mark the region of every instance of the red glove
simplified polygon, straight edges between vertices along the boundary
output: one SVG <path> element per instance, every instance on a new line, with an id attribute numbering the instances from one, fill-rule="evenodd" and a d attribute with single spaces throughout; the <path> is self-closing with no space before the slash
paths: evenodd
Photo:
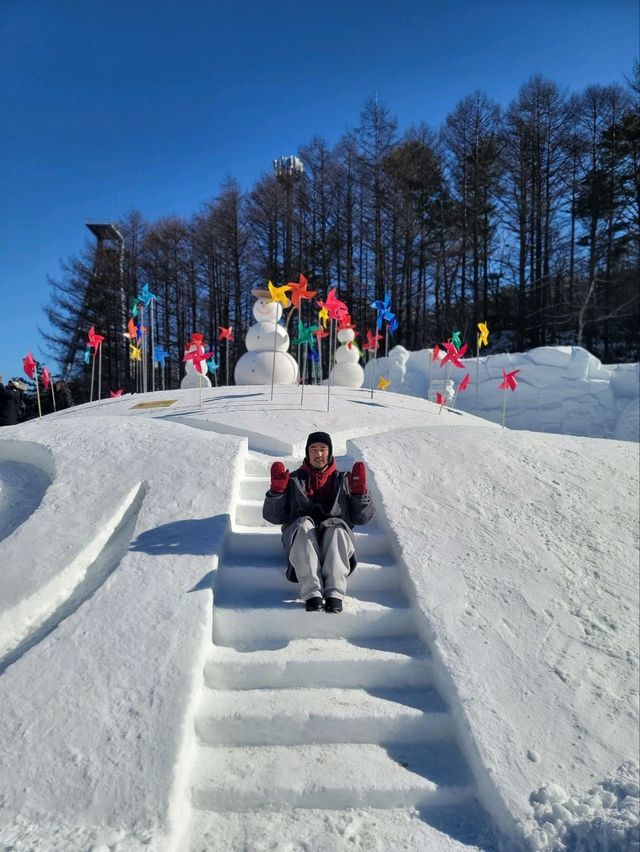
<path id="1" fill-rule="evenodd" d="M 284 493 L 287 487 L 290 475 L 283 462 L 277 461 L 271 465 L 271 491 L 278 493 Z"/>
<path id="2" fill-rule="evenodd" d="M 351 472 L 347 474 L 351 493 L 352 495 L 361 496 L 365 494 L 367 490 L 367 478 L 366 469 L 364 463 L 360 461 L 355 463 Z"/>

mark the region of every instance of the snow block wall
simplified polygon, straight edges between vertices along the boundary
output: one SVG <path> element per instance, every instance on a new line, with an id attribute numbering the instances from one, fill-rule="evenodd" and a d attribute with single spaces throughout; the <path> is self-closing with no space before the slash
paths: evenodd
<path id="1" fill-rule="evenodd" d="M 457 397 L 455 407 L 495 422 L 501 422 L 504 392 L 498 387 L 502 380 L 502 371 L 520 370 L 516 392 L 507 391 L 506 426 L 515 429 L 632 441 L 640 441 L 640 367 L 638 363 L 605 366 L 594 356 L 579 346 L 538 347 L 525 353 L 506 353 L 479 357 L 477 368 L 475 358 L 463 359 L 466 370 L 453 369 L 450 376 L 456 387 L 468 370 L 472 378 L 468 389 Z M 448 365 L 441 367 L 438 361 L 432 362 L 432 349 L 410 352 L 400 346 L 395 346 L 386 357 L 378 357 L 373 378 L 374 362 L 366 364 L 364 386 L 369 387 L 382 376 L 391 380 L 390 391 L 433 399 L 448 373 Z"/>

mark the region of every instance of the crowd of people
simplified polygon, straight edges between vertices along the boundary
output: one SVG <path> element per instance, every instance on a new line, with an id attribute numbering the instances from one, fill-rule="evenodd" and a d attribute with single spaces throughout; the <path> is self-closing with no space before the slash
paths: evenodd
<path id="1" fill-rule="evenodd" d="M 29 389 L 27 384 L 18 378 L 11 378 L 5 383 L 0 375 L 0 426 L 9 426 L 14 425 L 30 417 L 28 409 L 26 393 Z M 53 399 L 55 399 L 55 410 L 63 410 L 74 405 L 72 394 L 68 384 L 64 379 L 60 379 L 53 387 L 51 410 L 53 410 Z"/>

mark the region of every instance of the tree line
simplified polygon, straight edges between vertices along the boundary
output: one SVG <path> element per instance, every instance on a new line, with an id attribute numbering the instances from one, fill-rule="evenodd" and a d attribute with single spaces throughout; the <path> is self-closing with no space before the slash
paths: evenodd
<path id="1" fill-rule="evenodd" d="M 219 326 L 234 326 L 235 342 L 217 352 L 224 377 L 228 350 L 231 369 L 244 350 L 244 336 L 252 320 L 252 288 L 295 281 L 302 272 L 322 297 L 335 286 L 363 337 L 376 318 L 370 304 L 388 292 L 400 326 L 392 341 L 413 351 L 447 339 L 458 329 L 474 350 L 477 322 L 486 321 L 491 329 L 491 351 L 520 351 L 540 345 L 576 344 L 584 346 L 608 363 L 638 359 L 640 237 L 640 77 L 637 64 L 626 84 L 594 85 L 577 94 L 565 93 L 552 81 L 537 75 L 526 82 L 505 110 L 480 91 L 461 99 L 437 131 L 420 124 L 401 133 L 389 108 L 371 99 L 364 104 L 358 124 L 332 146 L 315 136 L 296 153 L 305 166 L 302 176 L 263 174 L 247 193 L 231 178 L 190 219 L 171 216 L 149 223 L 135 210 L 115 222 L 123 244 L 92 242 L 62 266 L 62 276 L 50 280 L 51 298 L 46 311 L 52 331 L 45 335 L 50 353 L 76 385 L 75 397 L 88 396 L 89 371 L 81 357 L 89 325 L 104 335 L 103 371 L 106 387 L 134 390 L 133 369 L 123 335 L 133 299 L 145 281 L 158 297 L 154 314 L 154 337 L 169 354 L 163 373 L 167 387 L 176 386 L 183 372 L 182 349 L 193 331 L 203 332 L 208 343 L 216 347 Z"/>

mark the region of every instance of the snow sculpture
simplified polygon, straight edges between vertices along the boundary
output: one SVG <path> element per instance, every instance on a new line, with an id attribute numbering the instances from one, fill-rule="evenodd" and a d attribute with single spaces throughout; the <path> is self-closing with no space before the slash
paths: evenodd
<path id="1" fill-rule="evenodd" d="M 205 354 L 203 335 L 193 333 L 190 341 L 186 344 L 184 352 L 185 368 L 185 375 L 181 381 L 180 386 L 182 389 L 193 388 L 202 388 L 211 387 L 211 382 L 207 375 L 207 367 L 206 360 L 187 356 L 199 356 Z"/>
<path id="2" fill-rule="evenodd" d="M 245 341 L 248 350 L 236 363 L 234 375 L 236 385 L 269 384 L 272 380 L 272 369 L 274 384 L 296 384 L 298 380 L 298 366 L 296 360 L 288 353 L 289 337 L 286 328 L 278 323 L 282 315 L 282 306 L 277 302 L 271 301 L 270 291 L 256 289 L 251 291 L 257 300 L 253 307 L 253 314 L 256 321 L 248 330 Z M 274 364 L 274 334 L 275 336 L 275 367 Z"/>
<path id="3" fill-rule="evenodd" d="M 340 327 L 337 332 L 337 338 L 340 344 L 335 353 L 335 364 L 331 372 L 331 385 L 342 386 L 354 388 L 360 388 L 364 381 L 364 371 L 359 362 L 360 354 L 358 349 L 354 343 L 355 339 L 355 328 L 349 323 Z"/>

